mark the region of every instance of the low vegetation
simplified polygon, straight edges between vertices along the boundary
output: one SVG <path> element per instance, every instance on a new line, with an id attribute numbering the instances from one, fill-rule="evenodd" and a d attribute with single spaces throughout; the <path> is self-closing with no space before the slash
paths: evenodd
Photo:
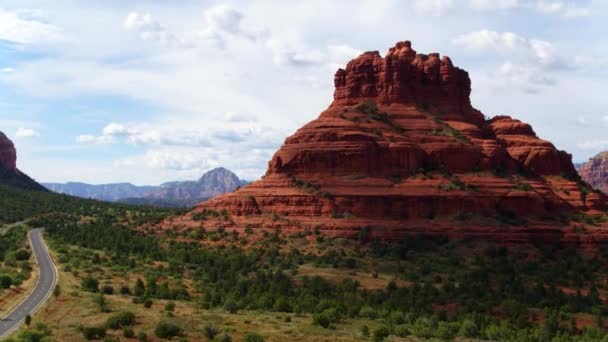
<path id="1" fill-rule="evenodd" d="M 225 231 L 199 232 L 214 239 L 191 240 L 192 231 L 159 235 L 147 233 L 143 227 L 152 222 L 157 222 L 170 212 L 109 205 L 86 215 L 62 212 L 43 215 L 29 221 L 29 225 L 43 227 L 60 269 L 61 289 L 42 314 L 33 316 L 31 327 L 13 337 L 13 341 L 31 341 L 24 334 L 40 334 L 66 341 L 89 339 L 115 340 L 131 336 L 140 340 L 161 339 L 262 341 L 268 339 L 388 340 L 393 337 L 450 340 L 457 338 L 516 341 L 600 341 L 606 337 L 604 321 L 608 311 L 603 298 L 608 294 L 608 250 L 588 257 L 575 250 L 549 245 L 510 249 L 495 245 L 421 236 L 388 243 L 373 236 L 374 228 L 362 230 L 358 241 L 329 238 L 314 232 L 284 236 L 280 231 L 262 234 L 251 231 L 243 245 L 238 234 Z M 11 242 L 1 244 L 4 257 L 14 255 L 14 259 L 27 257 L 21 243 L 27 228 L 17 226 L 6 231 Z M 467 190 L 467 185 L 453 177 L 451 187 Z"/>

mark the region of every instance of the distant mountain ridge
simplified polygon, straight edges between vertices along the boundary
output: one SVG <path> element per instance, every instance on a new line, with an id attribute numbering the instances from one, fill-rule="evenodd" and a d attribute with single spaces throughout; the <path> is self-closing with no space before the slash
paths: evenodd
<path id="1" fill-rule="evenodd" d="M 142 197 L 147 193 L 157 188 L 154 186 L 137 186 L 130 183 L 119 183 L 95 185 L 79 182 L 70 182 L 66 183 L 42 183 L 46 188 L 54 192 L 60 193 L 83 198 L 88 198 L 107 201 L 118 201 L 124 198 L 135 197 Z"/>
<path id="2" fill-rule="evenodd" d="M 231 171 L 222 167 L 207 171 L 198 181 L 180 181 L 164 183 L 158 186 L 137 186 L 130 183 L 121 183 L 94 185 L 80 182 L 56 183 L 42 183 L 45 187 L 52 191 L 79 197 L 108 201 L 163 206 L 181 207 L 190 206 L 220 194 L 233 191 L 249 182 L 240 179 Z"/>

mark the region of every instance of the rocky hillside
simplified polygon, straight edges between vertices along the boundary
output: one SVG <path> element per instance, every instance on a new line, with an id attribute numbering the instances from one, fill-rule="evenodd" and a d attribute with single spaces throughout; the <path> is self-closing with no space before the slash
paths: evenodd
<path id="1" fill-rule="evenodd" d="M 336 72 L 334 100 L 326 110 L 287 139 L 271 160 L 265 177 L 233 193 L 220 196 L 202 204 L 186 216 L 168 223 L 180 227 L 204 226 L 211 229 L 219 227 L 241 230 L 246 227 L 271 230 L 280 229 L 286 232 L 318 231 L 337 236 L 355 237 L 364 229 L 370 235 L 390 239 L 409 234 L 440 234 L 455 237 L 486 238 L 515 243 L 535 240 L 578 244 L 597 237 L 576 234 L 568 222 L 572 216 L 599 213 L 605 209 L 606 199 L 603 194 L 589 191 L 580 181 L 568 153 L 556 149 L 553 144 L 538 137 L 530 125 L 508 116 L 499 116 L 489 119 L 470 104 L 471 82 L 467 72 L 455 66 L 447 56 L 441 57 L 438 53 L 418 54 L 406 40 L 398 43 L 383 56 L 376 51 L 364 53 Z"/>
<path id="2" fill-rule="evenodd" d="M 212 197 L 235 190 L 241 186 L 247 184 L 247 182 L 240 180 L 233 172 L 222 167 L 220 167 L 207 172 L 197 181 L 176 182 L 166 183 L 155 189 L 149 192 L 143 197 L 157 199 L 172 200 L 203 199 Z"/>
<path id="3" fill-rule="evenodd" d="M 578 166 L 578 171 L 582 179 L 594 188 L 600 190 L 605 193 L 608 193 L 608 152 L 605 151 L 598 154 L 592 158 L 590 158 L 588 162 L 582 164 Z"/>
<path id="4" fill-rule="evenodd" d="M 17 154 L 16 149 L 13 143 L 4 133 L 0 132 L 0 185 L 3 185 L 15 187 L 32 190 L 46 190 L 46 189 L 18 169 L 16 161 L 17 159 Z"/>
<path id="5" fill-rule="evenodd" d="M 163 184 L 159 186 L 138 186 L 128 183 L 123 183 L 96 185 L 72 182 L 68 183 L 43 183 L 47 188 L 55 192 L 81 197 L 109 201 L 117 201 L 135 204 L 147 204 L 161 206 L 172 206 L 176 207 L 191 206 L 217 195 L 233 191 L 248 182 L 240 180 L 232 171 L 220 167 L 207 172 L 197 181 L 172 182 Z"/>

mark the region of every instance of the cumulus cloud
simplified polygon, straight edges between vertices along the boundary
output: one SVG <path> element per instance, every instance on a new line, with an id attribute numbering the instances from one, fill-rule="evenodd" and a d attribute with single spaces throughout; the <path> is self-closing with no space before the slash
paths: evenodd
<path id="1" fill-rule="evenodd" d="M 76 140 L 81 143 L 107 144 L 117 142 L 117 138 L 124 138 L 124 141 L 136 145 L 195 146 L 209 146 L 210 144 L 207 138 L 201 132 L 189 131 L 158 130 L 156 129 L 139 129 L 135 127 L 128 127 L 122 124 L 115 123 L 111 123 L 102 128 L 102 134 L 97 136 L 88 134 L 79 135 Z"/>
<path id="2" fill-rule="evenodd" d="M 541 14 L 548 15 L 557 16 L 565 19 L 569 19 L 581 17 L 589 15 L 590 11 L 586 8 L 581 7 L 562 1 L 532 0 L 469 0 L 470 7 L 476 10 L 503 10 L 522 9 L 531 10 Z"/>
<path id="3" fill-rule="evenodd" d="M 258 31 L 250 28 L 244 27 L 242 23 L 244 16 L 241 12 L 230 6 L 226 5 L 220 5 L 206 9 L 203 15 L 204 24 L 201 29 L 190 32 L 173 32 L 158 21 L 149 13 L 130 12 L 125 19 L 123 25 L 125 29 L 138 32 L 141 39 L 156 41 L 168 45 L 191 48 L 211 43 L 213 47 L 223 49 L 227 48 L 227 39 L 230 37 L 237 37 L 244 38 L 251 41 L 255 41 L 261 38 L 266 34 L 262 31 Z"/>
<path id="4" fill-rule="evenodd" d="M 470 6 L 474 9 L 482 10 L 499 9 L 509 9 L 518 8 L 521 4 L 519 0 L 470 0 Z"/>
<path id="5" fill-rule="evenodd" d="M 40 134 L 36 131 L 32 129 L 24 128 L 18 128 L 15 134 L 17 136 L 15 137 L 25 138 L 38 137 L 39 135 Z"/>
<path id="6" fill-rule="evenodd" d="M 76 141 L 79 143 L 84 144 L 92 144 L 103 145 L 108 144 L 115 143 L 115 139 L 111 136 L 98 136 L 87 134 L 81 134 L 76 137 Z"/>
<path id="7" fill-rule="evenodd" d="M 141 39 L 144 40 L 150 40 L 159 42 L 163 44 L 173 44 L 180 45 L 183 43 L 175 35 L 170 32 L 163 26 L 159 22 L 154 19 L 150 13 L 146 13 L 130 12 L 125 19 L 123 25 L 125 29 L 138 32 Z"/>
<path id="8" fill-rule="evenodd" d="M 0 9 L 0 40 L 21 44 L 31 44 L 55 42 L 64 39 L 61 30 L 57 27 L 53 25 L 25 17 L 24 15 L 17 12 L 13 12 L 2 9 Z"/>
<path id="9" fill-rule="evenodd" d="M 108 136 L 127 136 L 131 134 L 132 132 L 123 125 L 115 123 L 111 123 L 104 127 L 102 131 L 103 135 Z"/>
<path id="10" fill-rule="evenodd" d="M 150 150 L 143 155 L 123 158 L 116 160 L 113 164 L 117 167 L 131 167 L 144 165 L 151 169 L 172 170 L 176 170 L 180 171 L 184 170 L 203 169 L 216 165 L 216 163 L 206 155 L 198 151 L 170 150 Z"/>
<path id="11" fill-rule="evenodd" d="M 597 140 L 589 140 L 578 143 L 577 142 L 577 146 L 581 149 L 586 150 L 604 150 L 608 149 L 608 140 L 599 139 Z"/>
<path id="12" fill-rule="evenodd" d="M 421 12 L 428 13 L 434 15 L 440 15 L 444 13 L 453 9 L 455 5 L 455 0 L 415 0 L 414 5 L 415 9 Z"/>
<path id="13" fill-rule="evenodd" d="M 553 15 L 558 15 L 565 18 L 575 18 L 589 15 L 589 10 L 585 8 L 577 7 L 573 5 L 565 3 L 562 1 L 549 1 L 541 0 L 536 2 L 536 9 L 541 13 Z"/>
<path id="14" fill-rule="evenodd" d="M 555 45 L 547 41 L 527 38 L 512 32 L 500 32 L 484 29 L 463 34 L 452 40 L 454 44 L 476 52 L 491 52 L 507 58 L 507 61 L 502 62 L 494 74 L 496 80 L 520 87 L 527 93 L 537 93 L 541 91 L 540 87 L 552 86 L 557 83 L 557 79 L 553 75 L 554 71 L 572 69 L 578 67 L 577 62 L 572 62 L 565 56 L 561 55 Z"/>
<path id="15" fill-rule="evenodd" d="M 561 67 L 566 65 L 563 58 L 559 55 L 557 50 L 553 44 L 542 40 L 525 38 L 512 32 L 500 32 L 484 29 L 483 30 L 475 31 L 463 34 L 453 39 L 453 43 L 464 48 L 480 51 L 489 51 L 512 54 L 517 54 L 534 59 L 534 62 L 546 67 Z"/>
<path id="16" fill-rule="evenodd" d="M 274 63 L 280 66 L 291 66 L 300 67 L 326 65 L 334 66 L 337 61 L 343 63 L 347 55 L 349 59 L 354 57 L 361 52 L 345 44 L 339 45 L 328 45 L 323 49 L 310 48 L 299 42 L 280 39 L 271 35 L 267 29 L 255 29 L 244 25 L 245 15 L 231 6 L 225 5 L 219 5 L 208 9 L 203 14 L 204 24 L 202 28 L 193 32 L 177 33 L 171 32 L 155 19 L 149 13 L 143 14 L 136 12 L 129 13 L 125 19 L 123 26 L 127 29 L 139 32 L 142 39 L 147 40 L 154 40 L 164 43 L 173 43 L 174 46 L 190 48 L 206 48 L 210 45 L 223 51 L 229 48 L 230 39 L 244 39 L 252 43 L 257 43 L 271 52 Z"/>

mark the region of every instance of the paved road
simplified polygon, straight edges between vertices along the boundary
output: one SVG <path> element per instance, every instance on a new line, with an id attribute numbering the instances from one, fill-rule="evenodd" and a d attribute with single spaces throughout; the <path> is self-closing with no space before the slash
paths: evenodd
<path id="1" fill-rule="evenodd" d="M 30 244 L 35 256 L 40 271 L 40 275 L 34 288 L 28 297 L 17 306 L 5 317 L 0 322 L 0 338 L 4 338 L 17 329 L 28 314 L 32 315 L 51 295 L 55 287 L 58 277 L 56 268 L 50 256 L 47 248 L 41 237 L 41 229 L 34 229 L 29 232 Z"/>

